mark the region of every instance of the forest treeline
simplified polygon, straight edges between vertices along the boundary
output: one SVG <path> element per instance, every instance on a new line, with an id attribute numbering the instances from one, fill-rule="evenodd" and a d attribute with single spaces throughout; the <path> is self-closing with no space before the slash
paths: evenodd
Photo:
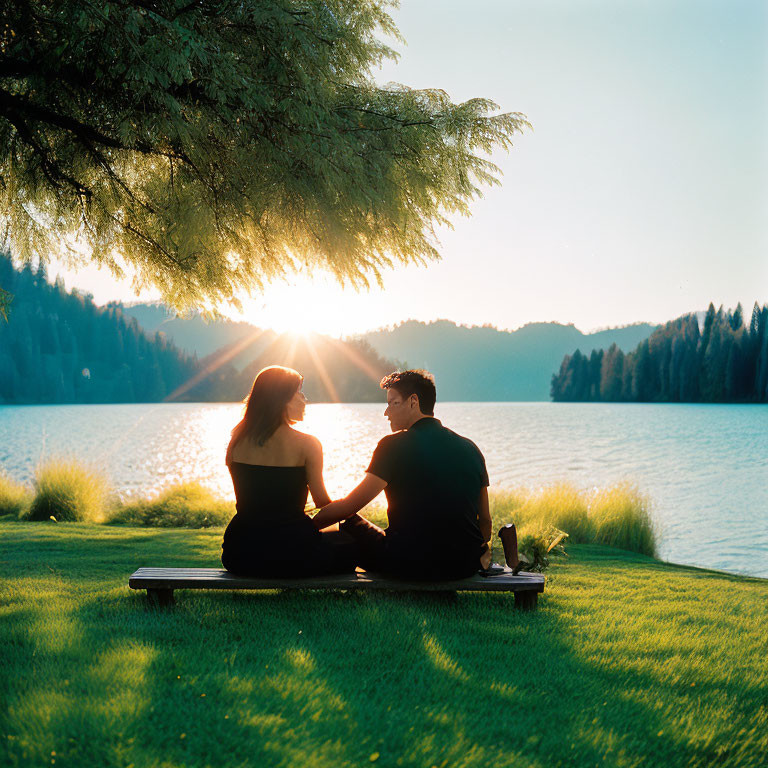
<path id="1" fill-rule="evenodd" d="M 107 403 L 158 402 L 168 400 L 206 402 L 243 400 L 259 368 L 272 364 L 295 365 L 305 376 L 304 389 L 310 400 L 355 402 L 382 400 L 378 381 L 396 365 L 378 356 L 365 342 L 336 342 L 316 336 L 311 343 L 272 334 L 267 345 L 255 343 L 261 334 L 254 328 L 254 354 L 246 366 L 232 366 L 233 351 L 225 348 L 201 360 L 181 350 L 162 333 L 148 333 L 116 303 L 96 307 L 91 296 L 77 291 L 68 292 L 60 278 L 51 284 L 42 265 L 36 268 L 28 264 L 17 270 L 10 257 L 0 253 L 0 287 L 12 296 L 6 318 L 0 317 L 0 404 Z M 248 344 L 239 341 L 237 351 L 241 357 L 248 349 Z"/>
<path id="2" fill-rule="evenodd" d="M 593 350 L 589 356 L 578 351 L 564 357 L 559 372 L 552 375 L 551 396 L 554 401 L 676 402 L 768 402 L 768 304 L 761 308 L 756 302 L 747 325 L 741 303 L 732 311 L 716 310 L 711 303 L 701 325 L 697 314 L 689 314 L 667 323 L 656 330 L 632 352 L 625 354 L 614 344 L 607 350 Z"/>
<path id="3" fill-rule="evenodd" d="M 120 403 L 160 401 L 197 372 L 199 365 L 196 359 L 185 354 L 159 334 L 149 336 L 143 333 L 136 321 L 123 315 L 118 306 L 97 307 L 89 295 L 67 291 L 62 281 L 48 282 L 44 265 L 35 269 L 28 263 L 20 270 L 15 269 L 9 257 L 0 254 L 0 286 L 13 296 L 6 321 L 0 318 L 0 403 Z"/>

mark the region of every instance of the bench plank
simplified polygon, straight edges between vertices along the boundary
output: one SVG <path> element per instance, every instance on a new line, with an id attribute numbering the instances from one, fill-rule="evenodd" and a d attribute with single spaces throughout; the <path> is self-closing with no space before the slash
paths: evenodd
<path id="1" fill-rule="evenodd" d="M 259 578 L 236 576 L 223 569 L 207 568 L 164 568 L 149 567 L 137 569 L 129 579 L 129 588 L 136 589 L 171 590 L 178 589 L 348 589 L 403 591 L 431 591 L 526 592 L 539 593 L 544 591 L 544 575 L 524 572 L 515 575 L 507 574 L 489 577 L 476 575 L 466 579 L 442 581 L 428 581 L 403 579 L 373 574 L 360 570 L 350 574 L 294 578 Z"/>

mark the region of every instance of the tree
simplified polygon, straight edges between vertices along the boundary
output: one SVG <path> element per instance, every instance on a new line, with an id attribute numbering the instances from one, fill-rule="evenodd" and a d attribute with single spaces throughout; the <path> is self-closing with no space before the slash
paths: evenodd
<path id="1" fill-rule="evenodd" d="M 755 367 L 755 378 L 754 389 L 757 402 L 768 402 L 768 305 L 764 305 L 761 310 L 758 322 L 758 343 Z"/>
<path id="2" fill-rule="evenodd" d="M 733 331 L 736 331 L 743 326 L 744 316 L 743 308 L 741 302 L 739 302 L 735 310 L 732 314 L 728 312 L 728 318 L 730 326 Z"/>
<path id="3" fill-rule="evenodd" d="M 601 371 L 604 353 L 602 349 L 598 350 L 593 349 L 590 355 L 588 366 L 588 389 L 585 395 L 585 399 L 589 401 L 600 400 L 600 391 Z"/>
<path id="4" fill-rule="evenodd" d="M 636 401 L 645 402 L 652 400 L 654 394 L 652 385 L 653 381 L 653 363 L 650 349 L 649 340 L 645 340 L 638 345 L 635 354 L 636 358 L 632 384 L 632 399 Z"/>
<path id="5" fill-rule="evenodd" d="M 624 364 L 624 354 L 614 341 L 603 357 L 599 393 L 599 400 L 606 401 L 619 401 L 621 397 L 622 384 Z"/>
<path id="6" fill-rule="evenodd" d="M 0 252 L 0 318 L 7 322 L 10 307 L 12 299 L 12 294 L 11 290 L 15 279 L 15 273 L 10 260 L 6 255 Z"/>
<path id="7" fill-rule="evenodd" d="M 704 321 L 703 332 L 701 338 L 701 347 L 700 347 L 702 358 L 705 353 L 710 341 L 713 326 L 716 319 L 716 313 L 713 302 L 710 302 Z"/>
<path id="8" fill-rule="evenodd" d="M 566 353 L 560 367 L 559 372 L 553 373 L 551 380 L 550 396 L 555 401 L 566 401 L 573 400 L 571 384 L 572 382 L 572 357 Z"/>
<path id="9" fill-rule="evenodd" d="M 768 401 L 768 305 L 761 308 L 756 304 L 752 312 L 749 331 L 743 325 L 743 311 L 739 308 L 734 312 L 715 309 L 711 303 L 701 335 L 696 314 L 683 316 L 658 328 L 632 352 L 623 357 L 615 344 L 601 355 L 599 388 L 592 368 L 600 353 L 593 351 L 589 361 L 579 353 L 564 357 L 558 374 L 553 375 L 551 395 L 554 400 L 574 401 L 583 400 L 585 391 L 589 393 L 588 399 L 607 401 L 613 400 L 675 402 L 761 402 Z"/>
<path id="10" fill-rule="evenodd" d="M 384 59 L 396 56 L 376 35 L 399 36 L 386 10 L 391 1 L 365 0 L 62 0 L 43 4 L 32 0 L 0 0 L 4 27 L 0 32 L 0 229 L 16 257 L 27 259 L 57 253 L 76 265 L 90 258 L 123 276 L 126 264 L 135 274 L 134 287 L 155 285 L 174 307 L 231 299 L 239 292 L 261 288 L 265 280 L 294 269 L 326 267 L 342 281 L 362 285 L 394 261 L 424 261 L 438 257 L 433 227 L 454 212 L 465 213 L 483 184 L 498 183 L 498 169 L 482 155 L 496 147 L 509 148 L 513 135 L 529 125 L 521 113 L 492 114 L 497 105 L 480 98 L 454 105 L 443 91 L 376 86 L 369 72 Z"/>
<path id="11" fill-rule="evenodd" d="M 16 402 L 18 395 L 18 386 L 19 376 L 15 361 L 11 354 L 0 346 L 0 403 L 12 403 Z"/>

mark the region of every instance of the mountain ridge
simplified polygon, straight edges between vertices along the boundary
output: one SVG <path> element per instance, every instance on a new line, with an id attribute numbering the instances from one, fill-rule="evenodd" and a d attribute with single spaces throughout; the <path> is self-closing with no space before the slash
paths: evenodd
<path id="1" fill-rule="evenodd" d="M 551 375 L 558 370 L 563 357 L 579 348 L 607 347 L 614 343 L 627 352 L 647 338 L 656 327 L 646 322 L 585 334 L 571 324 L 565 325 L 553 322 L 528 323 L 515 331 L 502 331 L 492 326 L 458 326 L 450 321 L 440 320 L 429 323 L 411 320 L 384 331 L 375 331 L 361 335 L 381 356 L 402 361 L 410 367 L 426 368 L 435 374 L 440 400 L 481 401 L 548 401 Z"/>
<path id="2" fill-rule="evenodd" d="M 491 325 L 467 326 L 442 318 L 427 323 L 413 320 L 347 337 L 368 343 L 380 357 L 411 367 L 426 368 L 435 375 L 441 400 L 475 401 L 548 401 L 551 376 L 557 371 L 564 356 L 578 349 L 607 348 L 614 342 L 624 351 L 631 351 L 659 326 L 643 322 L 585 333 L 571 324 L 541 321 L 528 323 L 513 331 L 503 330 Z M 185 318 L 175 316 L 160 305 L 125 305 L 122 311 L 139 319 L 146 318 L 151 330 L 164 333 L 181 348 L 202 358 L 243 341 L 251 334 L 260 334 L 258 341 L 245 345 L 245 350 L 229 362 L 240 370 L 248 368 L 259 349 L 270 345 L 277 336 L 273 331 L 261 330 L 248 323 L 222 319 L 207 322 L 199 315 Z"/>

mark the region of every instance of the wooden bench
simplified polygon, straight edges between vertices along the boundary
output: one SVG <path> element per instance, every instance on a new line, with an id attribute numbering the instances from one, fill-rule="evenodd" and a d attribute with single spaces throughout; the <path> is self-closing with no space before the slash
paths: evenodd
<path id="1" fill-rule="evenodd" d="M 358 569 L 356 573 L 306 578 L 253 578 L 236 576 L 222 569 L 206 568 L 140 568 L 129 577 L 129 588 L 139 590 L 146 590 L 148 600 L 156 606 L 165 606 L 174 604 L 173 592 L 177 589 L 292 590 L 301 589 L 326 590 L 382 590 L 404 592 L 421 592 L 453 597 L 457 591 L 496 592 L 513 592 L 515 599 L 515 608 L 522 610 L 532 610 L 536 608 L 538 594 L 544 591 L 544 575 L 522 572 L 516 575 L 509 573 L 487 577 L 476 575 L 467 579 L 446 581 L 412 581 L 371 574 Z"/>

